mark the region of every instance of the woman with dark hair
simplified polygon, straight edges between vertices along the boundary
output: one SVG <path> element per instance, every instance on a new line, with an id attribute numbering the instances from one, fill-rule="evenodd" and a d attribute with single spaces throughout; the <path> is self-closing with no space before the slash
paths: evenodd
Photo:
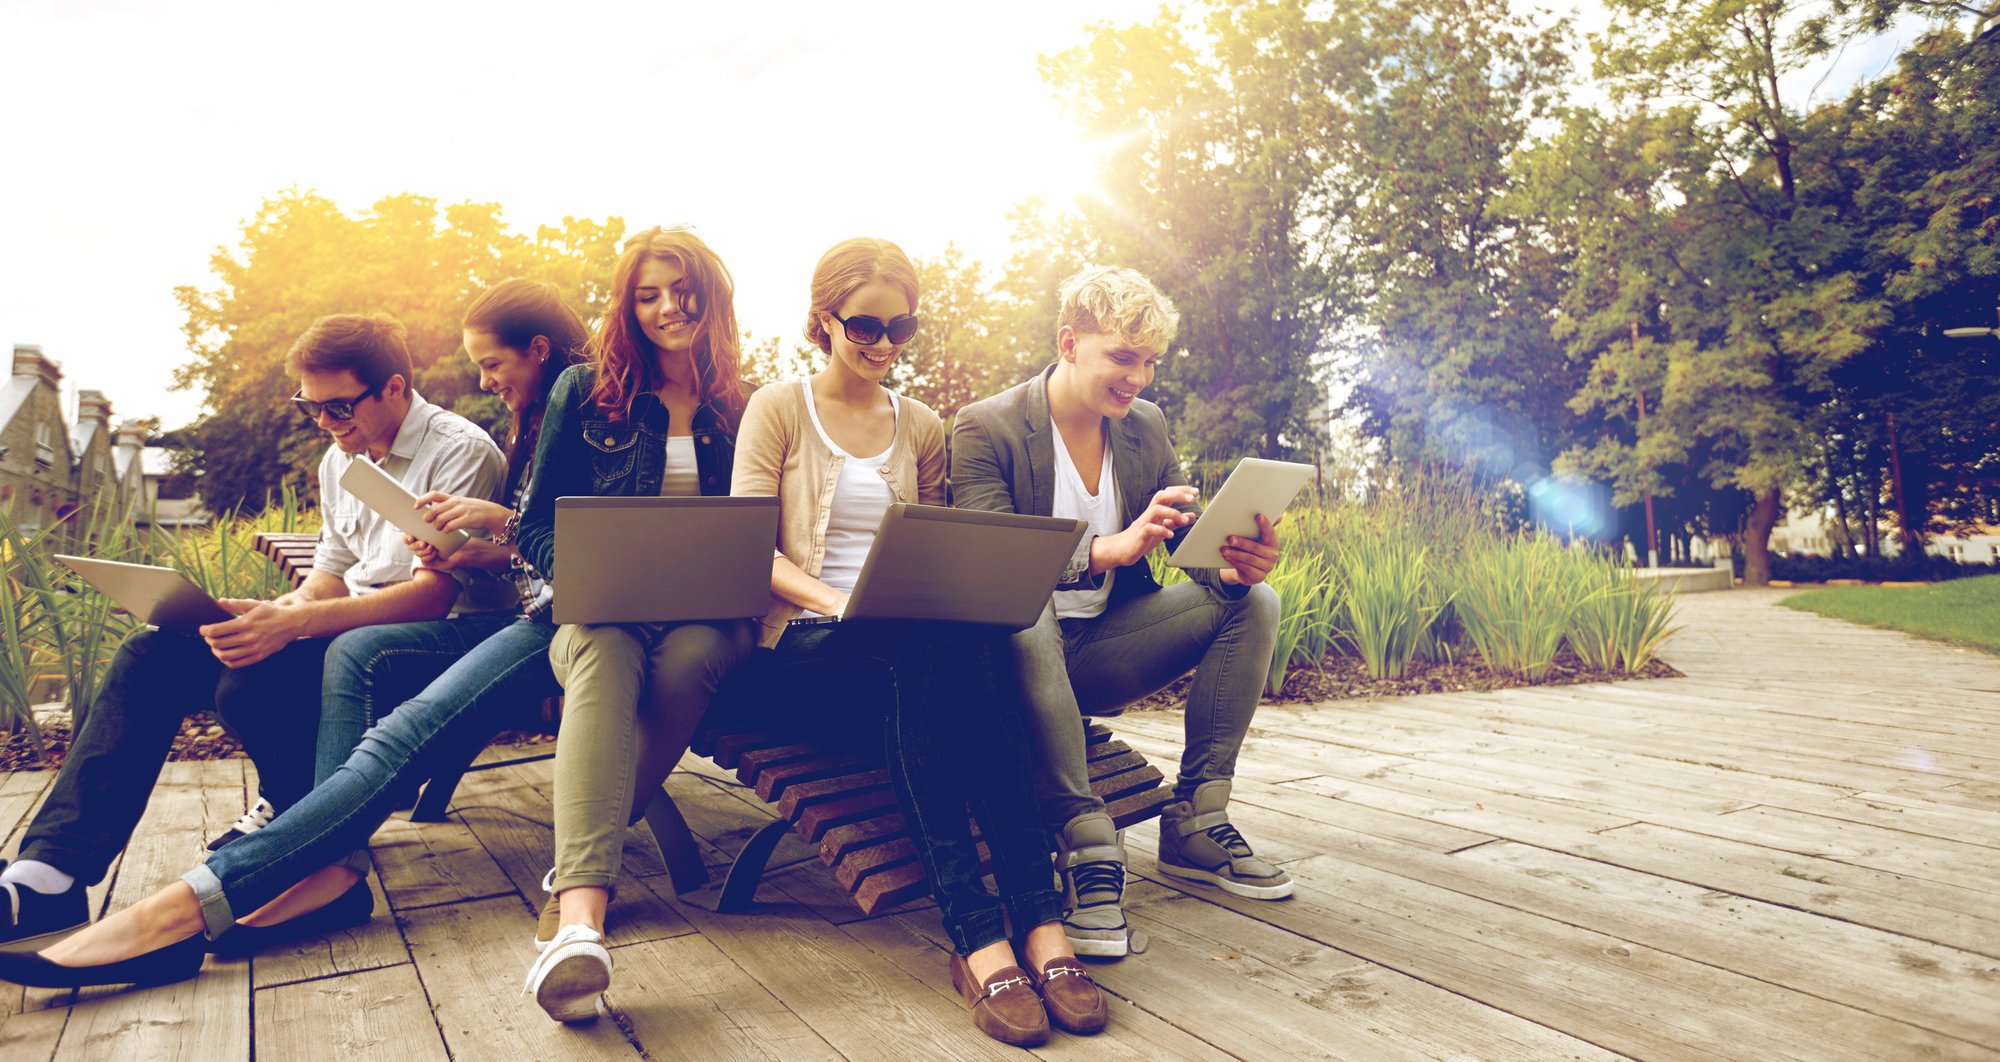
<path id="1" fill-rule="evenodd" d="M 252 813 L 208 859 L 171 886 L 36 954 L 0 954 L 0 979 L 46 987 L 165 982 L 195 975 L 206 950 L 229 956 L 367 921 L 374 905 L 365 880 L 368 837 L 408 793 L 451 755 L 492 734 L 500 720 L 557 692 L 546 652 L 554 627 L 532 615 L 548 594 L 545 586 L 522 580 L 523 610 L 358 628 L 333 640 L 327 651 L 317 785 L 304 798 L 264 824 Z M 484 389 L 501 396 L 511 412 L 509 501 L 517 505 L 534 475 L 532 454 L 551 370 L 571 362 L 585 331 L 553 286 L 509 280 L 476 300 L 465 319 L 464 342 Z M 512 576 L 517 551 L 504 539 L 513 511 L 483 499 L 434 494 L 418 499 L 427 520 L 443 528 L 494 531 L 492 539 L 473 538 L 446 560 L 412 538 L 411 549 L 424 564 L 470 580 Z"/>
<path id="2" fill-rule="evenodd" d="M 610 305 L 589 342 L 589 362 L 566 371 L 554 388 L 536 456 L 538 483 L 520 519 L 519 548 L 532 568 L 554 579 L 554 502 L 561 496 L 728 495 L 743 401 L 732 279 L 715 253 L 689 230 L 654 228 L 628 239 L 616 267 Z M 554 806 L 555 864 L 544 884 L 553 895 L 537 933 L 538 956 L 526 985 L 550 1017 L 564 1022 L 592 1019 L 613 971 L 604 922 L 628 824 L 681 758 L 722 677 L 748 655 L 754 642 L 753 623 L 742 621 L 562 625 L 549 654 L 566 696 L 556 755 Z"/>
<path id="3" fill-rule="evenodd" d="M 885 745 L 890 776 L 954 949 L 950 974 L 981 1032 L 1012 1045 L 1031 1046 L 1045 1042 L 1052 1024 L 1085 1035 L 1105 1028 L 1109 1009 L 1062 933 L 1063 897 L 1053 888 L 1052 844 L 1041 823 L 1007 632 L 966 624 L 860 620 L 819 622 L 843 613 L 888 506 L 898 503 L 945 504 L 945 438 L 940 418 L 924 404 L 885 387 L 884 379 L 917 329 L 918 278 L 913 264 L 893 242 L 860 238 L 843 241 L 824 254 L 813 275 L 805 335 L 829 356 L 826 367 L 806 380 L 767 385 L 752 398 L 745 413 L 734 490 L 780 497 L 780 529 L 762 638 L 784 709 L 837 726 L 862 721 Z M 1000 896 L 987 892 L 967 819 L 968 806 L 979 822 Z M 1018 955 L 1006 932 L 1009 923 L 1021 941 Z"/>

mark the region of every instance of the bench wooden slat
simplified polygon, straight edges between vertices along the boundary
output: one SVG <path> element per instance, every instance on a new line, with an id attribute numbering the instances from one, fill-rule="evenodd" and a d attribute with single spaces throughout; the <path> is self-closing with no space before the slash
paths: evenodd
<path id="1" fill-rule="evenodd" d="M 818 780 L 848 773 L 876 761 L 880 758 L 854 754 L 835 756 L 824 756 L 780 764 L 760 771 L 754 785 L 759 797 L 768 803 L 780 800 L 787 788 L 794 783 Z"/>

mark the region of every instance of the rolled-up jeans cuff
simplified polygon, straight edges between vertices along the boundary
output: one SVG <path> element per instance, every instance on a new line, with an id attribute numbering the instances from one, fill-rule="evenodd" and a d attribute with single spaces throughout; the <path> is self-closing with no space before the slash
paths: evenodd
<path id="1" fill-rule="evenodd" d="M 366 878 L 372 868 L 372 862 L 368 848 L 364 847 L 352 851 L 331 865 L 343 867 L 353 872 L 362 878 Z"/>
<path id="2" fill-rule="evenodd" d="M 206 865 L 199 865 L 182 875 L 181 879 L 192 888 L 200 905 L 205 925 L 204 935 L 209 940 L 215 940 L 232 927 L 236 921 L 220 879 Z"/>

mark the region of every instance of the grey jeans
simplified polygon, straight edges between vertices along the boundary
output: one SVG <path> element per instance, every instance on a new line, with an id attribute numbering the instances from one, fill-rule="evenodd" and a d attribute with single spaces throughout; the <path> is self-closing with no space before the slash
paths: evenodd
<path id="1" fill-rule="evenodd" d="M 1175 787 L 1176 799 L 1187 799 L 1202 782 L 1233 778 L 1236 758 L 1265 685 L 1278 630 L 1279 600 L 1269 586 L 1257 585 L 1239 597 L 1231 597 L 1193 582 L 1183 582 L 1115 604 L 1097 618 L 1057 620 L 1051 604 L 1036 624 L 1012 637 L 1029 716 L 1030 739 L 1036 759 L 1038 793 L 1051 826 L 1057 829 L 1078 815 L 1102 811 L 1105 804 L 1091 791 L 1081 716 L 1117 714 L 1124 706 L 1166 686 L 1193 668 L 1196 672 L 1185 715 L 1185 745 Z"/>

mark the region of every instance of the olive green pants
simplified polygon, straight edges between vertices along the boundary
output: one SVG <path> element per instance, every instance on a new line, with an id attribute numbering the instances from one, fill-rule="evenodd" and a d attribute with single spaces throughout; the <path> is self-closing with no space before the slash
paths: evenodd
<path id="1" fill-rule="evenodd" d="M 551 643 L 550 660 L 565 697 L 555 759 L 553 892 L 580 886 L 610 887 L 620 864 L 624 833 L 635 814 L 681 759 L 723 676 L 748 656 L 754 644 L 754 624 L 747 620 L 709 623 L 562 625 Z"/>

